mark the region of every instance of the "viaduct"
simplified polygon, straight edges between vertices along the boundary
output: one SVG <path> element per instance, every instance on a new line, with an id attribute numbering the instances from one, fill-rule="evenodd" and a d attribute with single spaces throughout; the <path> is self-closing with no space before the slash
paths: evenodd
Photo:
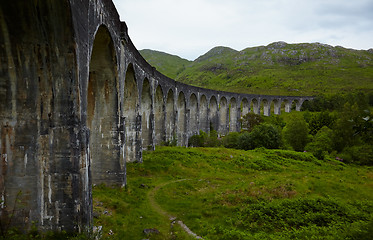
<path id="1" fill-rule="evenodd" d="M 126 162 L 142 161 L 142 149 L 154 149 L 156 145 L 175 138 L 179 146 L 187 146 L 189 137 L 201 130 L 208 132 L 211 124 L 221 135 L 240 130 L 239 118 L 250 111 L 260 114 L 280 114 L 281 105 L 285 106 L 285 111 L 289 111 L 293 103 L 299 111 L 303 102 L 312 97 L 299 97 L 252 95 L 210 90 L 191 86 L 174 81 L 161 74 L 144 60 L 130 40 L 125 22 L 121 22 L 114 4 L 109 0 L 16 0 L 2 0 L 0 6 L 0 158 L 0 217 L 2 228 L 6 222 L 27 229 L 34 221 L 41 230 L 56 230 L 81 231 L 92 224 L 92 185 L 103 183 L 110 185 L 126 185 Z"/>

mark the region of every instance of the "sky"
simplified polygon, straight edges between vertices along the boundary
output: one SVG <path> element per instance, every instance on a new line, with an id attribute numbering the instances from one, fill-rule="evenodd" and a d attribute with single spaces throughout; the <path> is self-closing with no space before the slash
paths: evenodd
<path id="1" fill-rule="evenodd" d="M 368 50 L 373 47 L 373 0 L 223 0 L 113 0 L 122 21 L 126 22 L 131 40 L 138 50 L 145 49 L 156 50 L 176 55 L 189 60 L 193 60 L 216 46 L 225 46 L 238 50 L 242 50 L 249 47 L 264 46 L 273 42 L 282 41 L 289 43 L 309 43 L 318 42 L 335 46 L 342 46 L 348 48 Z"/>

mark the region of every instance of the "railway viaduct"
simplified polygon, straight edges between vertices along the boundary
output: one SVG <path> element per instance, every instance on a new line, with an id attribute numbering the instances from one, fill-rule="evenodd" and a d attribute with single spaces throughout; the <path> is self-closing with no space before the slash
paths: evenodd
<path id="1" fill-rule="evenodd" d="M 114 4 L 109 0 L 61 0 L 57 1 L 41 0 L 5 0 L 0 3 L 0 150 L 1 157 L 0 166 L 0 217 L 2 224 L 10 222 L 26 230 L 34 221 L 41 230 L 55 230 L 82 231 L 84 227 L 89 227 L 92 220 L 92 185 L 102 183 L 118 185 L 126 185 L 126 162 L 136 161 L 141 162 L 143 149 L 154 149 L 156 145 L 176 138 L 179 146 L 187 146 L 189 137 L 201 130 L 208 132 L 211 124 L 221 135 L 240 130 L 239 118 L 250 111 L 260 114 L 280 114 L 281 105 L 285 106 L 285 111 L 289 111 L 293 103 L 299 111 L 303 102 L 312 98 L 298 97 L 252 95 L 210 90 L 182 84 L 164 76 L 142 58 L 130 39 L 125 22 L 121 22 Z"/>

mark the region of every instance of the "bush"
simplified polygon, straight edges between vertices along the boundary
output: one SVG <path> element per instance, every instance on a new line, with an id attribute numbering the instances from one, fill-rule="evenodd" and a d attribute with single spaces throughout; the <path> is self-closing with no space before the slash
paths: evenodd
<path id="1" fill-rule="evenodd" d="M 282 142 L 281 139 L 282 139 L 280 131 L 274 126 L 270 124 L 262 124 L 255 127 L 254 127 L 253 131 L 249 133 L 246 132 L 240 135 L 238 141 L 239 148 L 246 150 L 254 149 L 257 148 L 262 147 L 270 149 L 275 149 L 280 147 Z"/>
<path id="2" fill-rule="evenodd" d="M 217 147 L 221 145 L 221 143 L 219 139 L 218 138 L 218 134 L 216 130 L 211 130 L 209 135 L 206 139 L 205 143 L 205 147 Z"/>
<path id="3" fill-rule="evenodd" d="M 373 149 L 371 145 L 365 144 L 366 145 L 354 146 L 343 149 L 345 150 L 340 154 L 340 158 L 345 162 L 348 163 L 353 163 L 361 165 L 368 165 L 372 166 L 373 164 Z"/>
<path id="4" fill-rule="evenodd" d="M 200 129 L 199 134 L 194 135 L 190 137 L 188 142 L 189 146 L 196 147 L 203 147 L 205 146 L 205 142 L 207 137 L 207 134 L 201 130 Z"/>
<path id="5" fill-rule="evenodd" d="M 240 134 L 236 132 L 231 132 L 222 139 L 223 146 L 227 148 L 239 148 L 239 138 Z"/>

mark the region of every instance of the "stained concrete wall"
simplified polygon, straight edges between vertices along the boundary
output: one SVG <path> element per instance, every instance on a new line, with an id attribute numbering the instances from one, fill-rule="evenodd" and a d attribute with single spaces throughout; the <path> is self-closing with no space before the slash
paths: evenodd
<path id="1" fill-rule="evenodd" d="M 189 137 L 201 130 L 208 132 L 212 128 L 224 135 L 231 131 L 240 131 L 238 119 L 251 110 L 259 114 L 262 102 L 269 106 L 274 103 L 274 114 L 280 114 L 282 105 L 285 111 L 290 111 L 293 104 L 298 111 L 304 101 L 313 98 L 239 94 L 194 87 L 177 82 L 161 74 L 144 60 L 131 41 L 126 24 L 119 21 L 119 16 L 112 2 L 108 0 L 89 1 L 85 0 L 36 1 L 20 0 L 16 1 L 0 1 L 0 150 L 1 156 L 0 167 L 1 221 L 8 221 L 11 216 L 13 225 L 26 229 L 34 222 L 43 230 L 80 230 L 91 225 L 92 217 L 92 185 L 104 183 L 110 185 L 126 185 L 126 162 L 142 162 L 143 149 L 152 149 L 163 142 L 177 140 L 178 145 L 187 146 Z M 265 115 L 272 113 L 266 108 Z"/>

